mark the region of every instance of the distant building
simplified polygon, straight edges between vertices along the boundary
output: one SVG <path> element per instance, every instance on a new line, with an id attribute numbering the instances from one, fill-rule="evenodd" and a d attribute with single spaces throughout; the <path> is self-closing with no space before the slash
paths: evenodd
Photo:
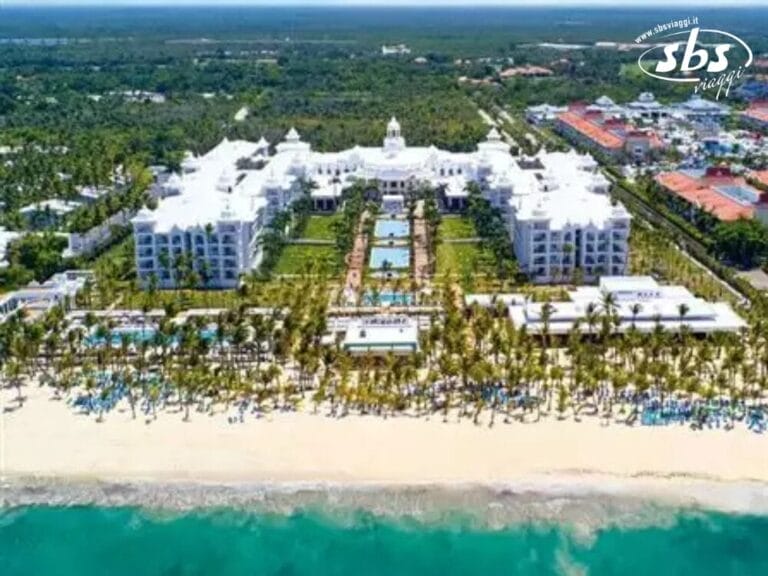
<path id="1" fill-rule="evenodd" d="M 19 209 L 19 213 L 25 221 L 28 227 L 37 230 L 55 228 L 59 226 L 68 215 L 82 205 L 77 202 L 54 199 L 50 199 L 25 206 Z"/>
<path id="2" fill-rule="evenodd" d="M 637 128 L 621 116 L 621 110 L 608 99 L 601 103 L 600 98 L 595 105 L 586 106 L 579 104 L 571 105 L 567 111 L 559 115 L 554 128 L 572 142 L 617 160 L 626 157 L 636 161 L 647 160 L 654 151 L 663 148 L 663 142 L 653 130 Z"/>
<path id="3" fill-rule="evenodd" d="M 519 66 L 504 69 L 499 73 L 499 77 L 503 79 L 514 77 L 547 77 L 553 75 L 553 70 L 539 66 Z"/>
<path id="4" fill-rule="evenodd" d="M 524 300 L 516 299 L 508 306 L 510 318 L 517 327 L 525 327 L 529 333 L 542 333 L 546 322 L 548 331 L 551 335 L 567 335 L 577 323 L 581 333 L 597 333 L 600 329 L 599 320 L 590 326 L 588 317 L 596 318 L 609 312 L 617 319 L 618 323 L 612 330 L 619 333 L 625 333 L 633 328 L 639 332 L 649 333 L 660 327 L 667 332 L 678 332 L 685 326 L 692 334 L 707 334 L 719 332 L 737 332 L 746 327 L 746 322 L 725 302 L 711 303 L 694 296 L 683 286 L 661 286 L 651 277 L 638 276 L 602 277 L 598 286 L 580 287 L 568 293 L 569 301 L 549 303 L 549 316 L 544 311 L 547 304 L 520 297 Z M 605 309 L 607 294 L 614 301 L 609 310 Z"/>
<path id="5" fill-rule="evenodd" d="M 565 106 L 554 106 L 547 104 L 541 104 L 539 105 L 529 106 L 525 111 L 526 120 L 537 125 L 548 124 L 556 121 L 560 114 L 566 112 L 568 108 Z"/>
<path id="6" fill-rule="evenodd" d="M 1 227 L 0 228 L 0 268 L 5 268 L 8 266 L 8 262 L 6 258 L 7 249 L 10 244 L 21 237 L 24 233 L 12 231 L 8 231 Z"/>
<path id="7" fill-rule="evenodd" d="M 749 185 L 743 177 L 733 175 L 728 167 L 707 167 L 705 170 L 682 170 L 658 174 L 655 179 L 662 188 L 688 203 L 694 209 L 705 211 L 722 221 L 732 221 L 742 218 L 753 218 L 755 206 L 760 200 L 760 191 Z M 692 217 L 692 212 L 687 216 Z"/>
<path id="8" fill-rule="evenodd" d="M 741 119 L 743 123 L 751 127 L 763 130 L 768 129 L 768 101 L 758 101 L 750 104 L 746 110 L 741 113 Z"/>
<path id="9" fill-rule="evenodd" d="M 693 94 L 687 101 L 674 105 L 673 107 L 676 113 L 689 120 L 693 120 L 705 118 L 709 118 L 721 121 L 728 117 L 730 113 L 729 107 L 721 103 L 706 99 L 697 94 Z"/>
<path id="10" fill-rule="evenodd" d="M 383 56 L 400 55 L 407 55 L 411 53 L 410 49 L 407 45 L 403 44 L 397 44 L 395 45 L 383 45 L 381 48 L 381 52 Z"/>
<path id="11" fill-rule="evenodd" d="M 734 91 L 734 95 L 739 98 L 749 101 L 764 100 L 768 99 L 768 82 L 759 80 L 749 80 L 739 85 Z"/>
<path id="12" fill-rule="evenodd" d="M 56 274 L 40 285 L 34 281 L 24 288 L 0 296 L 0 323 L 6 321 L 9 315 L 23 310 L 26 318 L 33 320 L 39 317 L 56 305 L 65 303 L 66 299 L 73 299 L 76 295 L 94 275 L 92 271 L 84 270 L 71 270 Z"/>
<path id="13" fill-rule="evenodd" d="M 658 102 L 653 94 L 649 92 L 642 92 L 635 101 L 625 104 L 630 116 L 655 121 L 663 118 L 667 118 L 671 113 L 670 108 Z"/>
<path id="14" fill-rule="evenodd" d="M 111 189 L 107 187 L 91 186 L 82 186 L 77 189 L 78 198 L 87 203 L 92 203 L 107 195 L 111 192 Z"/>

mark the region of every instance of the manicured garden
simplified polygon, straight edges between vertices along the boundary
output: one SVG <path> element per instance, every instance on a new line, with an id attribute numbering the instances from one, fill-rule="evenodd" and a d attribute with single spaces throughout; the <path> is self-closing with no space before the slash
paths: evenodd
<path id="1" fill-rule="evenodd" d="M 472 221 L 468 218 L 463 216 L 444 216 L 441 221 L 439 227 L 439 234 L 442 240 L 462 239 L 478 237 Z"/>
<path id="2" fill-rule="evenodd" d="M 310 215 L 303 230 L 299 236 L 303 239 L 314 240 L 333 241 L 336 237 L 336 233 L 334 229 L 334 225 L 340 218 L 339 214 L 331 215 Z"/>
<path id="3" fill-rule="evenodd" d="M 297 275 L 310 273 L 320 275 L 334 275 L 339 272 L 342 263 L 335 246 L 295 244 L 289 244 L 283 248 L 278 261 L 273 271 L 277 275 Z"/>
<path id="4" fill-rule="evenodd" d="M 495 260 L 491 251 L 482 247 L 480 243 L 441 243 L 437 249 L 437 274 L 442 275 L 452 273 L 462 277 L 467 275 L 495 273 L 494 264 Z"/>

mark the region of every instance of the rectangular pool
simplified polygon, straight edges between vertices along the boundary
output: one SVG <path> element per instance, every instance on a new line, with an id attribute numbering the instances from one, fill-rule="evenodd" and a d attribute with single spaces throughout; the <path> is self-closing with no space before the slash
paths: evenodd
<path id="1" fill-rule="evenodd" d="M 413 304 L 413 298 L 412 294 L 387 291 L 383 291 L 376 295 L 373 291 L 368 291 L 363 296 L 362 301 L 363 305 L 370 306 L 408 306 Z"/>
<path id="2" fill-rule="evenodd" d="M 396 269 L 408 268 L 410 259 L 410 249 L 403 247 L 377 247 L 372 248 L 370 257 L 369 268 L 377 270 L 384 268 L 387 262 L 389 268 Z"/>
<path id="3" fill-rule="evenodd" d="M 759 199 L 759 195 L 756 192 L 749 188 L 737 185 L 724 185 L 716 188 L 716 190 L 742 204 L 746 205 L 755 203 Z"/>
<path id="4" fill-rule="evenodd" d="M 375 225 L 374 234 L 376 238 L 403 238 L 408 236 L 410 231 L 409 223 L 407 221 L 387 219 L 378 219 Z"/>

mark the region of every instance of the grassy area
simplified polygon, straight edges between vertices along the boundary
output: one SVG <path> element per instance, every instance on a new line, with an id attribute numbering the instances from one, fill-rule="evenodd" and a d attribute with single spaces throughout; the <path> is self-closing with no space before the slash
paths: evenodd
<path id="1" fill-rule="evenodd" d="M 302 245 L 295 244 L 285 246 L 275 267 L 274 273 L 278 275 L 298 275 L 306 273 L 334 275 L 339 272 L 341 263 L 335 247 L 330 246 Z"/>
<path id="2" fill-rule="evenodd" d="M 481 273 L 494 273 L 494 258 L 490 251 L 481 247 L 480 243 L 458 244 L 449 244 L 443 243 L 438 246 L 437 253 L 437 275 L 453 273 L 461 277 Z"/>
<path id="3" fill-rule="evenodd" d="M 623 78 L 634 79 L 641 79 L 645 77 L 642 71 L 635 61 L 631 63 L 623 63 L 621 66 L 619 75 Z M 657 60 L 643 60 L 643 66 L 646 70 L 653 71 L 659 61 Z"/>
<path id="4" fill-rule="evenodd" d="M 332 215 L 313 215 L 309 217 L 306 225 L 301 235 L 302 239 L 325 240 L 333 240 L 337 237 L 332 225 L 339 220 L 341 214 L 334 214 Z"/>
<path id="5" fill-rule="evenodd" d="M 122 296 L 120 307 L 130 309 L 159 308 L 163 309 L 172 306 L 179 310 L 194 308 L 224 308 L 235 309 L 241 306 L 248 306 L 281 307 L 290 305 L 291 291 L 295 286 L 295 281 L 278 279 L 269 281 L 250 281 L 247 290 L 243 293 L 238 290 L 158 290 L 154 295 L 146 291 L 131 291 L 128 286 L 118 286 Z"/>
<path id="6" fill-rule="evenodd" d="M 439 227 L 439 232 L 440 236 L 443 240 L 472 238 L 477 236 L 473 223 L 469 218 L 462 216 L 444 216 L 441 221 Z"/>

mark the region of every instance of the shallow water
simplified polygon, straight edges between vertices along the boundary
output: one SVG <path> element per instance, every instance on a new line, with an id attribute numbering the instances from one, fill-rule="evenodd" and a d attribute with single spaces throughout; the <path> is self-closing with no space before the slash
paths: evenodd
<path id="1" fill-rule="evenodd" d="M 768 574 L 768 517 L 738 516 L 690 510 L 648 515 L 659 521 L 617 524 L 612 522 L 586 530 L 570 521 L 562 524 L 550 521 L 524 520 L 493 527 L 477 521 L 479 517 L 453 510 L 427 522 L 408 515 L 378 515 L 365 511 L 345 511 L 308 508 L 284 514 L 235 508 L 198 509 L 169 512 L 136 507 L 36 506 L 5 508 L 0 515 L 0 574 L 5 576 L 46 574 L 71 575 L 201 575 L 205 574 L 314 575 L 451 575 L 455 574 L 514 575 L 582 574 L 599 575 L 653 574 L 744 575 Z"/>

